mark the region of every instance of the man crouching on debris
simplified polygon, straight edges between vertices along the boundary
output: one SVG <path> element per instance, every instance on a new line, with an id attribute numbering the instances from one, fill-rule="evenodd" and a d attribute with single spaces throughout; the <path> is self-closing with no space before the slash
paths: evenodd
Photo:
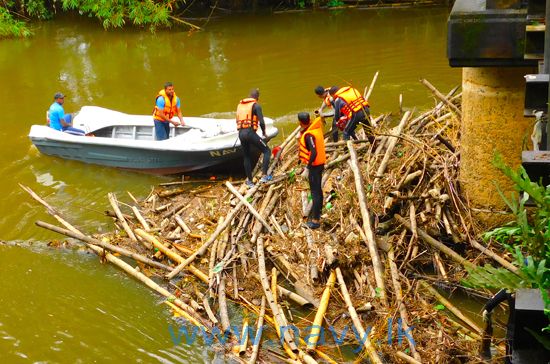
<path id="1" fill-rule="evenodd" d="M 321 184 L 324 167 L 326 159 L 322 120 L 321 117 L 317 117 L 312 123 L 308 112 L 301 112 L 297 115 L 302 129 L 299 140 L 299 158 L 300 162 L 305 164 L 308 172 L 308 178 L 312 199 L 312 208 L 310 213 L 309 220 L 306 224 L 310 229 L 316 229 L 320 227 L 320 218 L 323 200 L 323 196 Z"/>

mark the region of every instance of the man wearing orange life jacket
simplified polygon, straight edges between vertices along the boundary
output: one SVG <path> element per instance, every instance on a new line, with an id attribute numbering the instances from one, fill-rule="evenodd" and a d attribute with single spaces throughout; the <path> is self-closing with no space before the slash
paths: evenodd
<path id="1" fill-rule="evenodd" d="M 322 120 L 321 117 L 317 117 L 312 123 L 308 112 L 300 112 L 297 116 L 302 129 L 299 140 L 299 158 L 300 162 L 305 164 L 308 171 L 308 178 L 312 199 L 312 208 L 310 213 L 309 220 L 305 225 L 311 229 L 316 229 L 320 227 L 320 218 L 323 200 L 323 195 L 321 183 L 323 170 L 326 159 Z"/>
<path id="2" fill-rule="evenodd" d="M 323 115 L 323 111 L 328 108 L 329 109 L 334 108 L 334 100 L 332 96 L 331 96 L 329 92 L 331 88 L 325 88 L 322 86 L 317 86 L 314 90 L 318 97 L 323 99 L 321 106 L 317 111 L 320 115 Z M 338 142 L 338 129 L 336 124 L 336 120 L 333 120 L 331 132 L 332 132 L 332 138 L 333 142 Z"/>
<path id="3" fill-rule="evenodd" d="M 370 126 L 369 115 L 370 115 L 369 104 L 363 97 L 358 90 L 349 86 L 340 88 L 332 87 L 329 92 L 334 99 L 334 121 L 337 122 L 343 117 L 348 120 L 343 132 L 344 140 L 348 140 L 351 138 L 355 140 L 357 139 L 355 132 L 356 127 L 361 123 L 364 123 Z"/>
<path id="4" fill-rule="evenodd" d="M 259 89 L 253 89 L 250 93 L 250 97 L 241 100 L 237 106 L 236 119 L 239 140 L 240 140 L 243 152 L 245 174 L 247 178 L 246 183 L 249 188 L 254 186 L 252 173 L 251 154 L 251 147 L 256 147 L 263 154 L 262 169 L 263 176 L 260 180 L 261 184 L 272 180 L 272 175 L 267 175 L 269 164 L 271 151 L 265 142 L 257 133 L 258 125 L 262 132 L 263 138 L 267 138 L 265 124 L 261 107 L 258 102 L 259 94 Z"/>
<path id="5" fill-rule="evenodd" d="M 163 90 L 159 91 L 158 95 L 157 95 L 153 114 L 155 129 L 155 140 L 164 140 L 169 138 L 170 132 L 170 123 L 176 127 L 180 125 L 185 125 L 180 108 L 180 100 L 175 93 L 173 84 L 170 82 L 166 82 Z M 180 122 L 174 121 L 172 119 L 174 115 L 178 116 Z"/>

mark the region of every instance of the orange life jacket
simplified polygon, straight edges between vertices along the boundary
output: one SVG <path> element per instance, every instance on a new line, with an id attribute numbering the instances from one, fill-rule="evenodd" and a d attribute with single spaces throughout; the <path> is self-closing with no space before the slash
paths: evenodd
<path id="1" fill-rule="evenodd" d="M 346 104 L 346 107 L 342 108 L 342 113 L 346 115 L 350 120 L 353 113 L 361 110 L 369 106 L 368 100 L 367 102 L 358 90 L 351 87 L 347 86 L 339 89 L 336 93 L 334 97 L 335 99 L 338 98 L 342 99 Z"/>
<path id="2" fill-rule="evenodd" d="M 160 110 L 156 105 L 156 101 L 159 97 L 163 97 L 165 101 L 165 105 L 163 111 L 166 118 L 171 119 L 176 114 L 178 110 L 177 103 L 177 97 L 174 92 L 172 99 L 169 98 L 164 89 L 162 89 L 158 94 L 155 100 L 155 105 L 154 109 L 153 114 L 154 119 L 163 122 L 167 121 L 158 114 Z"/>
<path id="3" fill-rule="evenodd" d="M 314 139 L 315 144 L 317 153 L 316 157 L 312 164 L 314 166 L 325 164 L 326 160 L 325 145 L 324 140 L 324 136 L 322 124 L 322 119 L 319 117 L 315 119 L 301 135 L 299 139 L 299 160 L 305 164 L 308 164 L 310 159 L 311 153 L 307 148 L 305 139 L 306 135 L 312 135 Z"/>
<path id="4" fill-rule="evenodd" d="M 237 129 L 244 129 L 252 127 L 255 132 L 258 128 L 258 119 L 257 115 L 252 115 L 253 108 L 257 100 L 253 98 L 245 98 L 238 103 L 236 115 Z"/>

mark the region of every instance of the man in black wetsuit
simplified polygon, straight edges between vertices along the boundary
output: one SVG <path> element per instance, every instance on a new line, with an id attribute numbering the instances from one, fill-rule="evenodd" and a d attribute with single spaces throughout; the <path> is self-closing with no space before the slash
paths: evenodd
<path id="1" fill-rule="evenodd" d="M 251 146 L 254 146 L 260 150 L 263 155 L 262 170 L 263 175 L 259 182 L 264 183 L 272 179 L 272 175 L 267 175 L 270 157 L 270 149 L 262 138 L 260 138 L 256 132 L 259 126 L 262 131 L 263 138 L 267 138 L 265 124 L 261 107 L 258 102 L 259 94 L 259 89 L 253 89 L 250 93 L 250 97 L 241 100 L 238 105 L 236 116 L 237 127 L 239 134 L 239 138 L 243 151 L 245 173 L 247 178 L 246 184 L 249 188 L 254 186 L 252 173 L 251 156 Z"/>
<path id="2" fill-rule="evenodd" d="M 349 86 L 339 88 L 333 87 L 328 91 L 334 100 L 334 123 L 341 122 L 341 118 L 348 121 L 343 130 L 343 136 L 344 140 L 352 139 L 357 140 L 355 130 L 360 123 L 367 125 L 370 125 L 369 117 L 370 113 L 369 104 L 363 97 L 358 90 Z M 373 135 L 369 135 L 369 139 L 372 143 L 374 139 Z"/>
<path id="3" fill-rule="evenodd" d="M 310 122 L 310 115 L 306 112 L 302 112 L 297 115 L 302 129 L 299 141 L 299 158 L 300 162 L 305 164 L 308 171 L 308 178 L 312 199 L 312 207 L 309 221 L 305 224 L 311 229 L 316 229 L 320 227 L 320 218 L 323 200 L 322 183 L 322 175 L 326 159 L 324 139 L 322 121 L 321 117 L 317 117 L 313 122 Z"/>

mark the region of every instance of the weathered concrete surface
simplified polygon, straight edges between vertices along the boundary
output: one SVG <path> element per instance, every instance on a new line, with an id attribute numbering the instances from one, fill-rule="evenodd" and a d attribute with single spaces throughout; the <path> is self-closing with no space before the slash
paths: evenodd
<path id="1" fill-rule="evenodd" d="M 490 163 L 496 151 L 502 154 L 504 161 L 515 169 L 521 164 L 522 145 L 529 137 L 534 120 L 523 117 L 524 101 L 524 75 L 535 71 L 530 68 L 489 68 L 463 68 L 462 115 L 460 180 L 462 188 L 474 208 L 504 210 L 505 206 L 495 186 L 495 181 L 507 196 L 514 190 L 511 181 Z M 510 216 L 489 214 L 480 212 L 477 218 L 488 227 L 510 220 Z"/>

